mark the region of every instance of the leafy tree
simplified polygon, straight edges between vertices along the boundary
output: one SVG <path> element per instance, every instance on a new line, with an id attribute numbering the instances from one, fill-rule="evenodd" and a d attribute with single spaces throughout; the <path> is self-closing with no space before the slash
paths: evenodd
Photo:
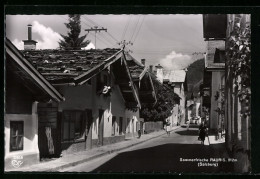
<path id="1" fill-rule="evenodd" d="M 67 35 L 65 35 L 59 34 L 62 36 L 63 40 L 60 40 L 59 44 L 62 49 L 71 50 L 79 50 L 82 48 L 86 47 L 90 42 L 89 40 L 84 41 L 86 37 L 86 35 L 80 37 L 81 28 L 80 21 L 80 15 L 74 15 L 70 14 L 69 17 L 69 21 L 68 23 L 64 23 L 65 25 L 68 29 L 69 30 Z"/>
<path id="2" fill-rule="evenodd" d="M 172 110 L 175 105 L 175 104 L 179 104 L 180 98 L 176 93 L 174 93 L 173 89 L 170 88 L 165 85 L 161 84 L 156 78 L 156 77 L 152 75 L 151 74 L 154 85 L 157 99 L 157 102 L 155 106 L 149 105 L 143 105 L 142 109 L 141 110 L 141 116 L 147 121 L 163 121 L 167 118 L 172 115 Z"/>

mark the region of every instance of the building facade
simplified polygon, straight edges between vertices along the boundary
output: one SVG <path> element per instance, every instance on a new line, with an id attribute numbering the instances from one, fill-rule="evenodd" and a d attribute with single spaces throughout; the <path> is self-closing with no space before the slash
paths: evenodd
<path id="1" fill-rule="evenodd" d="M 174 89 L 174 93 L 175 93 L 180 97 L 180 101 L 178 105 L 177 103 L 173 109 L 173 115 L 170 117 L 168 118 L 171 120 L 171 124 L 174 125 L 181 125 L 185 124 L 186 106 L 186 101 L 187 83 L 186 74 L 187 70 L 174 70 L 168 71 L 163 69 L 163 68 L 160 64 L 156 66 L 156 74 L 157 78 L 161 83 L 166 84 L 172 88 Z"/>
<path id="2" fill-rule="evenodd" d="M 44 103 L 50 100 L 58 102 L 62 101 L 64 98 L 23 56 L 10 41 L 6 38 L 6 57 L 5 61 L 6 67 L 5 80 L 5 113 L 4 117 L 5 135 L 5 170 L 13 169 L 38 163 L 39 162 L 40 154 L 38 144 L 39 137 L 38 126 L 39 125 L 38 120 L 39 116 L 38 107 L 39 102 Z"/>
<path id="3" fill-rule="evenodd" d="M 225 78 L 225 70 L 224 72 L 225 65 L 225 61 L 224 57 L 222 60 L 216 60 L 219 58 L 218 55 L 217 51 L 221 51 L 219 50 L 220 48 L 223 52 L 224 51 L 225 45 L 225 41 L 223 40 L 217 40 L 213 39 L 211 40 L 206 42 L 207 44 L 207 51 L 205 57 L 205 70 L 211 73 L 211 83 L 210 87 L 211 93 L 210 91 L 211 96 L 210 97 L 211 105 L 209 119 L 209 127 L 212 129 L 217 130 L 221 127 L 221 123 L 223 123 L 223 119 L 221 119 L 219 112 L 219 108 L 221 108 L 221 93 L 224 88 Z"/>
<path id="4" fill-rule="evenodd" d="M 96 146 L 100 146 L 124 140 L 128 126 L 133 124 L 128 119 L 136 121 L 139 117 L 140 102 L 137 89 L 133 81 L 127 65 L 123 51 L 118 49 L 106 49 L 108 50 L 83 51 L 85 50 L 73 51 L 49 50 L 42 51 L 40 50 L 27 50 L 23 51 L 28 60 L 37 67 L 40 72 L 45 76 L 48 81 L 52 83 L 59 92 L 65 96 L 66 100 L 57 104 L 52 103 L 52 106 L 56 106 L 58 113 L 57 117 L 52 120 L 56 120 L 57 128 L 53 129 L 53 133 L 56 133 L 52 140 L 57 141 L 54 148 L 57 152 L 44 148 L 47 145 L 42 145 L 43 157 L 61 153 L 66 154 L 88 149 Z M 128 109 L 132 109 L 136 112 L 128 112 Z M 48 141 L 46 138 L 41 141 Z"/>
<path id="5" fill-rule="evenodd" d="M 232 156 L 236 158 L 241 162 L 234 164 L 234 170 L 240 172 L 246 172 L 250 171 L 251 167 L 251 107 L 251 74 L 251 27 L 250 29 L 251 21 L 251 16 L 248 14 L 227 14 L 227 21 L 231 23 L 227 23 L 226 38 L 226 49 L 227 55 L 225 72 L 227 74 L 225 78 L 226 82 L 225 94 L 225 110 L 226 122 L 225 120 L 226 128 L 226 144 L 227 148 Z M 232 54 L 240 54 L 238 55 L 230 55 Z M 240 64 L 236 62 L 241 61 Z M 233 51 L 230 49 L 234 49 Z"/>
<path id="6" fill-rule="evenodd" d="M 211 15 L 203 15 L 204 33 L 204 38 L 208 40 L 215 38 L 223 40 L 225 45 L 225 49 L 216 49 L 214 57 L 214 60 L 222 62 L 223 58 L 225 63 L 224 70 L 221 74 L 212 73 L 212 80 L 219 78 L 219 85 L 213 85 L 218 89 L 218 93 L 211 92 L 218 104 L 216 105 L 218 114 L 222 117 L 221 121 L 222 123 L 217 123 L 224 126 L 225 132 L 225 143 L 231 157 L 236 158 L 239 162 L 234 163 L 234 171 L 239 172 L 248 172 L 251 168 L 251 144 L 250 146 L 251 138 L 251 111 L 250 107 L 251 101 L 251 80 L 250 76 L 251 72 L 251 28 L 250 30 L 251 19 L 250 15 L 246 14 Z M 214 122 L 211 126 L 212 127 L 218 126 Z M 215 22 L 221 22 L 219 24 Z M 213 104 L 211 99 L 211 105 Z"/>

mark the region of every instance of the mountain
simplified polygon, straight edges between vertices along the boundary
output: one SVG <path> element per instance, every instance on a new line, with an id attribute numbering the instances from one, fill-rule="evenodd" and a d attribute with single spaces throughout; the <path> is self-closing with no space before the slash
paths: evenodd
<path id="1" fill-rule="evenodd" d="M 189 94 L 194 93 L 194 94 L 199 92 L 200 83 L 204 82 L 203 81 L 203 79 L 204 69 L 205 65 L 203 57 L 202 59 L 197 60 L 188 66 L 187 79 L 188 91 L 188 96 L 190 96 Z"/>

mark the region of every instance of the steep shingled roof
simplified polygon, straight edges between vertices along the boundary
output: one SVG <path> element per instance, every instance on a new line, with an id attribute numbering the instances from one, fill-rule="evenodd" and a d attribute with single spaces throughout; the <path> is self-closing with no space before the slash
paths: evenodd
<path id="1" fill-rule="evenodd" d="M 139 91 L 139 95 L 142 102 L 145 103 L 156 103 L 157 99 L 156 96 L 153 82 L 147 67 L 146 67 L 131 56 L 132 55 L 127 54 L 125 55 L 127 64 L 132 77 L 138 87 Z"/>
<path id="2" fill-rule="evenodd" d="M 121 50 L 119 49 L 112 49 L 108 48 L 102 50 L 96 49 L 98 50 L 69 50 L 71 51 L 65 50 L 25 50 L 21 51 L 29 62 L 49 81 L 52 83 L 66 83 L 73 82 L 74 79 L 80 76 L 108 60 L 111 57 L 116 54 Z"/>
<path id="3" fill-rule="evenodd" d="M 6 39 L 5 43 L 5 47 L 6 55 L 5 53 L 6 61 L 6 68 L 7 68 L 20 78 L 25 86 L 36 93 L 39 99 L 41 97 L 49 99 L 49 97 L 58 102 L 64 100 L 64 98 L 47 80 L 29 63 L 23 56 L 20 52 L 9 39 Z"/>
<path id="4" fill-rule="evenodd" d="M 143 71 L 144 73 L 145 67 L 144 65 L 143 65 L 131 56 L 128 54 L 125 55 L 126 59 L 129 69 L 131 73 L 132 78 L 134 79 L 138 79 L 142 73 Z"/>

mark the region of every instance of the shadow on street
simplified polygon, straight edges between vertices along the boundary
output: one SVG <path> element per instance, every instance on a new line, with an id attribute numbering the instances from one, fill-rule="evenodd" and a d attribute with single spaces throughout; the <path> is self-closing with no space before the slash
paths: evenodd
<path id="1" fill-rule="evenodd" d="M 197 144 L 166 144 L 148 148 L 125 152 L 119 154 L 99 167 L 92 171 L 92 173 L 107 173 L 114 172 L 112 173 L 123 172 L 145 173 L 156 172 L 163 172 L 172 173 L 177 172 L 198 173 L 227 172 L 232 172 L 232 163 L 218 162 L 218 167 L 208 166 L 198 167 L 198 162 L 181 162 L 179 158 L 188 159 L 194 159 L 198 158 L 201 159 L 206 158 L 206 159 L 223 157 L 220 152 L 216 151 L 224 147 L 223 144 L 216 144 L 208 146 Z"/>
<path id="2" fill-rule="evenodd" d="M 180 135 L 193 136 L 198 136 L 198 130 L 184 130 L 182 131 L 176 131 L 175 133 Z"/>

